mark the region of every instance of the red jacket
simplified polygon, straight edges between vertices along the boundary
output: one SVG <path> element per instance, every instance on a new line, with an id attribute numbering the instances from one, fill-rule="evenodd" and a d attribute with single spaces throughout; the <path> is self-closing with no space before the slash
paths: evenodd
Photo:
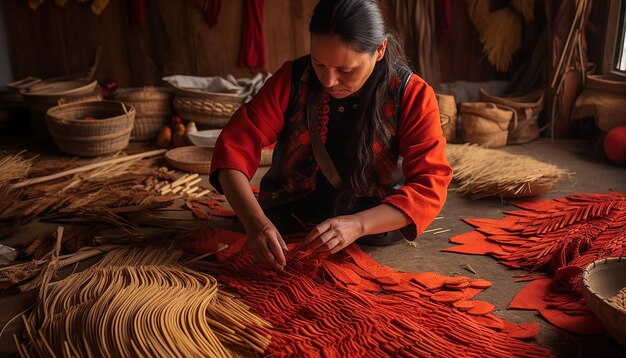
<path id="1" fill-rule="evenodd" d="M 417 236 L 433 221 L 445 203 L 448 185 L 452 177 L 452 171 L 445 157 L 445 142 L 440 125 L 438 106 L 433 90 L 418 75 L 411 75 L 398 111 L 397 135 L 399 155 L 403 157 L 402 169 L 405 179 L 405 184 L 383 199 L 383 202 L 396 207 L 407 215 L 415 225 Z M 284 126 L 292 81 L 292 61 L 284 64 L 266 83 L 252 100 L 240 108 L 233 116 L 219 137 L 212 157 L 211 182 L 220 193 L 221 188 L 215 174 L 219 169 L 228 168 L 239 170 L 250 179 L 257 170 L 262 148 L 275 143 Z"/>

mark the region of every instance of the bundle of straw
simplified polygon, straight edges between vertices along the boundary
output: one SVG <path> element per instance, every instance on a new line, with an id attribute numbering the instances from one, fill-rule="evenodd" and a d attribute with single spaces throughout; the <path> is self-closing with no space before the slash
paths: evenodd
<path id="1" fill-rule="evenodd" d="M 473 145 L 459 145 L 447 144 L 446 153 L 454 172 L 454 179 L 459 182 L 461 186 L 456 190 L 463 195 L 475 199 L 494 196 L 513 197 L 525 197 L 539 195 L 549 190 L 562 176 L 571 174 L 570 172 L 554 165 L 548 164 L 527 156 L 510 154 L 499 150 L 488 149 Z"/>
<path id="2" fill-rule="evenodd" d="M 470 19 L 476 28 L 480 36 L 480 40 L 483 45 L 485 53 L 490 63 L 495 66 L 498 71 L 506 71 L 510 65 L 513 55 L 521 47 L 522 17 L 527 21 L 531 21 L 534 16 L 534 1 L 530 0 L 524 0 L 512 1 L 511 5 L 491 12 L 490 7 L 490 0 L 467 0 L 467 9 Z"/>
<path id="3" fill-rule="evenodd" d="M 510 65 L 513 55 L 521 47 L 521 38 L 522 26 L 520 17 L 513 8 L 507 7 L 490 14 L 489 19 L 484 30 L 481 34 L 481 41 L 484 47 L 484 51 L 487 55 L 489 62 L 495 66 L 498 71 L 506 71 Z"/>
<path id="4" fill-rule="evenodd" d="M 0 186 L 8 183 L 14 180 L 21 179 L 26 177 L 32 165 L 32 160 L 35 158 L 27 159 L 23 159 L 22 154 L 25 152 L 23 151 L 19 153 L 14 155 L 6 155 L 0 159 Z"/>
<path id="5" fill-rule="evenodd" d="M 36 307 L 28 317 L 24 317 L 25 331 L 24 340 L 15 339 L 20 356 L 54 357 L 59 356 L 92 356 L 95 351 L 104 356 L 121 357 L 145 356 L 214 357 L 252 356 L 263 353 L 271 341 L 267 331 L 271 324 L 250 312 L 247 306 L 231 295 L 218 288 L 218 283 L 213 276 L 188 269 L 180 263 L 182 249 L 169 250 L 155 247 L 118 249 L 108 253 L 100 263 L 89 269 L 52 284 L 43 283 Z"/>

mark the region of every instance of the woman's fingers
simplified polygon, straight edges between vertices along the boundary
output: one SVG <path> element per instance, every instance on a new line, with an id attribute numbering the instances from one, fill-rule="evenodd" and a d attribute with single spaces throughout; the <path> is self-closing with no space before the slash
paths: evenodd
<path id="1" fill-rule="evenodd" d="M 306 237 L 304 242 L 308 244 L 315 240 L 316 239 L 325 232 L 329 230 L 331 226 L 329 222 L 328 221 L 324 221 L 311 230 L 311 231 Z"/>
<path id="2" fill-rule="evenodd" d="M 338 233 L 333 230 L 327 230 L 320 235 L 318 236 L 312 241 L 308 244 L 308 249 L 313 250 L 323 250 L 326 246 L 327 242 L 328 242 L 334 238 Z"/>
<path id="3" fill-rule="evenodd" d="M 277 231 L 274 237 L 271 237 L 266 241 L 269 249 L 275 262 L 281 266 L 281 270 L 286 264 L 286 260 L 284 255 L 283 250 L 280 245 L 279 240 L 281 240 L 280 235 Z"/>
<path id="4" fill-rule="evenodd" d="M 338 247 L 341 247 L 342 240 L 341 239 L 337 237 L 333 237 L 318 248 L 317 250 L 320 255 L 327 255 L 331 252 Z M 336 250 L 339 251 L 340 249 Z"/>

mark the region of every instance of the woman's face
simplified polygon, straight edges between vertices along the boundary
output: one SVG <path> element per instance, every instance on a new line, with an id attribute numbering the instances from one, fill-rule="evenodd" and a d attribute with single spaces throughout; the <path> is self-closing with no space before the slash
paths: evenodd
<path id="1" fill-rule="evenodd" d="M 374 54 L 357 52 L 351 49 L 337 36 L 333 36 L 312 34 L 311 39 L 311 50 L 312 64 L 315 72 L 319 80 L 331 96 L 338 99 L 350 96 L 358 92 L 374 70 L 375 63 L 383 58 L 386 44 L 386 38 L 381 44 Z"/>

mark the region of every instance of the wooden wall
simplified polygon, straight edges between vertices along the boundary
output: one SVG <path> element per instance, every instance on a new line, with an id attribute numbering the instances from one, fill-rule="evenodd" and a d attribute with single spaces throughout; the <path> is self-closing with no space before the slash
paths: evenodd
<path id="1" fill-rule="evenodd" d="M 135 25 L 131 19 L 129 0 L 111 0 L 104 12 L 98 16 L 93 14 L 88 3 L 69 0 L 64 8 L 57 7 L 52 0 L 46 0 L 36 12 L 29 9 L 25 0 L 2 0 L 8 31 L 14 79 L 32 75 L 45 78 L 84 71 L 91 65 L 96 46 L 104 47 L 96 77 L 100 80 L 115 78 L 121 86 L 135 86 L 158 83 L 161 76 L 174 74 L 251 76 L 254 70 L 236 67 L 240 41 L 244 0 L 223 0 L 217 24 L 213 29 L 208 28 L 202 9 L 205 0 L 146 0 L 146 22 L 143 26 Z M 482 52 L 482 46 L 465 10 L 465 1 L 456 0 L 452 2 L 453 20 L 450 41 L 439 44 L 442 83 L 460 80 L 482 81 L 509 78 L 511 74 L 498 72 L 488 62 Z M 273 72 L 286 60 L 307 54 L 309 46 L 308 22 L 316 0 L 265 0 L 264 32 L 267 50 L 268 70 Z M 390 9 L 393 0 L 380 0 L 384 9 Z M 392 20 L 389 27 L 395 27 Z"/>
<path id="2" fill-rule="evenodd" d="M 102 46 L 103 50 L 96 76 L 99 80 L 113 78 L 122 86 L 156 84 L 163 75 L 177 74 L 250 76 L 254 70 L 236 67 L 241 36 L 242 18 L 244 0 L 223 0 L 216 27 L 209 28 L 202 9 L 205 0 L 146 0 L 146 20 L 143 26 L 134 24 L 131 17 L 129 0 L 111 0 L 102 14 L 97 16 L 92 13 L 89 3 L 81 3 L 71 0 L 62 8 L 57 7 L 52 0 L 46 0 L 36 12 L 28 8 L 25 0 L 2 0 L 6 16 L 14 78 L 21 78 L 30 75 L 46 78 L 85 71 L 91 65 L 96 47 Z M 307 53 L 309 44 L 308 21 L 316 0 L 266 0 L 264 10 L 264 32 L 266 43 L 268 70 L 274 71 L 287 59 L 297 57 Z"/>

